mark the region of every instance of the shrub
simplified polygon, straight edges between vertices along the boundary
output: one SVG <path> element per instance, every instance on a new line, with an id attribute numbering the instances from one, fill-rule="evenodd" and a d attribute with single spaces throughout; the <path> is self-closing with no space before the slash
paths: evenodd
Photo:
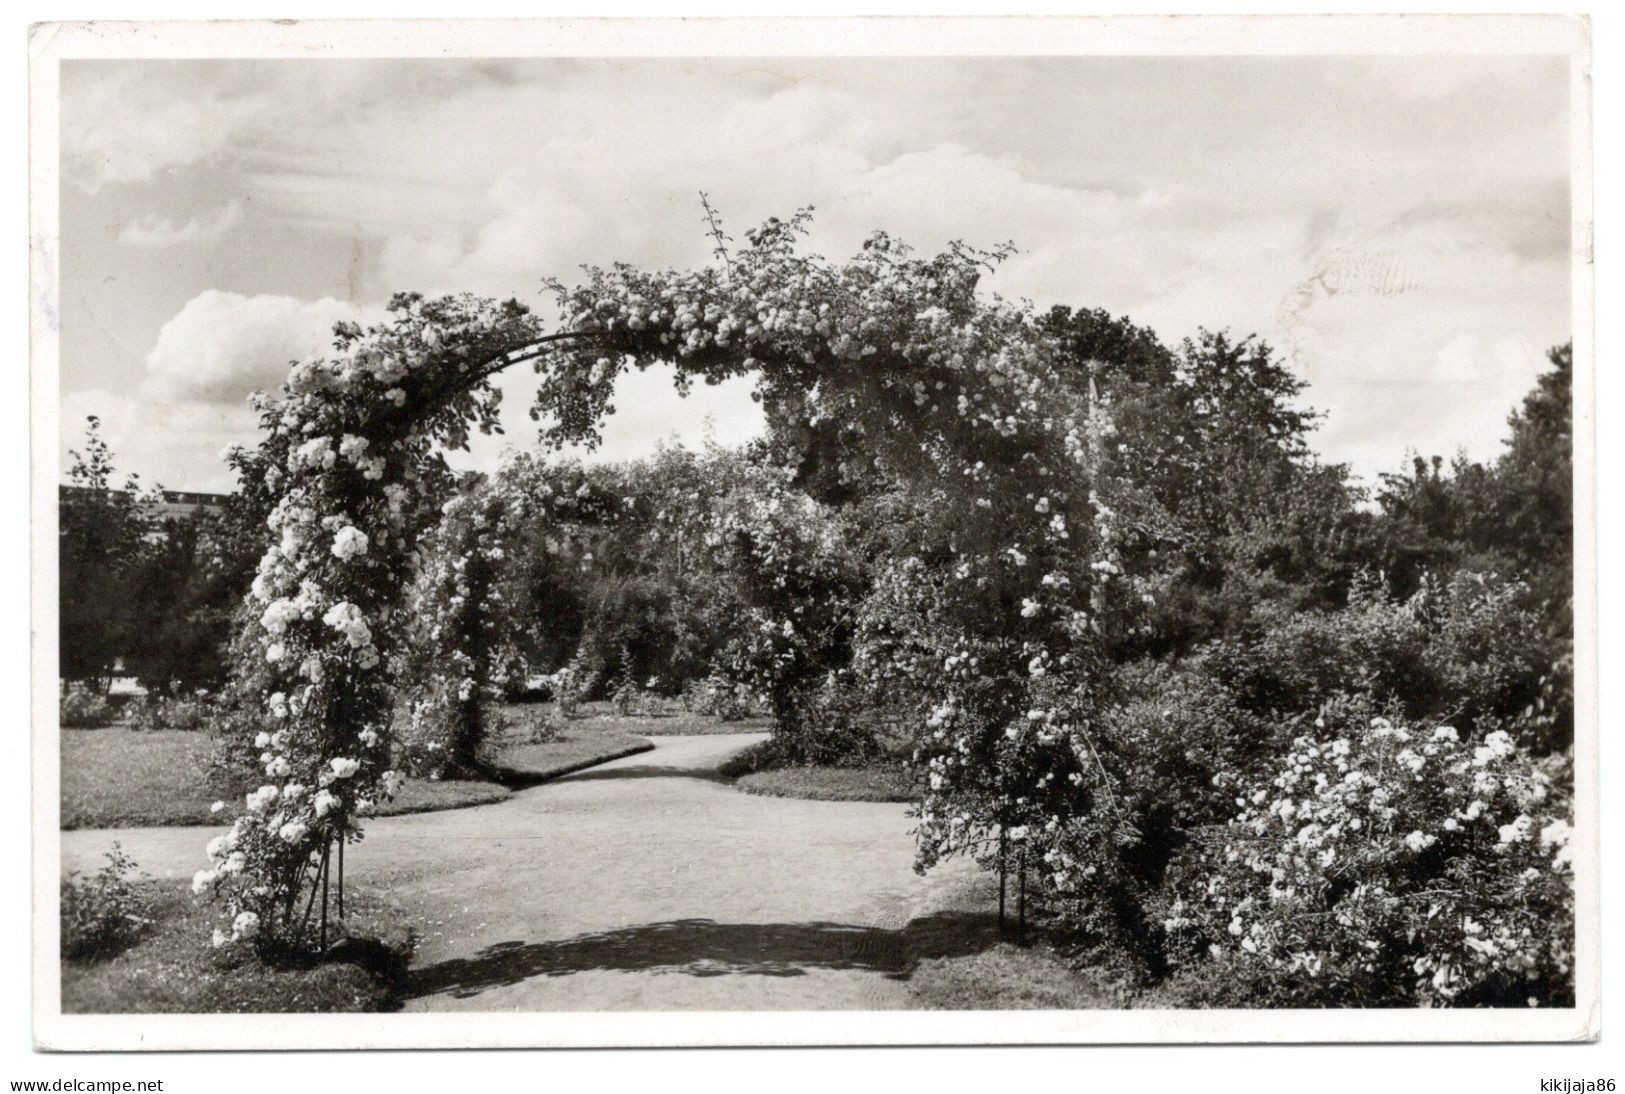
<path id="1" fill-rule="evenodd" d="M 623 647 L 621 653 L 621 670 L 611 695 L 611 701 L 617 713 L 622 717 L 628 717 L 638 712 L 642 705 L 642 691 L 638 684 L 629 650 Z"/>
<path id="2" fill-rule="evenodd" d="M 1335 695 L 1364 693 L 1380 701 L 1397 701 L 1408 718 L 1447 720 L 1464 731 L 1489 728 L 1519 717 L 1541 698 L 1542 674 L 1552 667 L 1538 656 L 1545 644 L 1537 614 L 1528 607 L 1525 586 L 1489 574 L 1461 573 L 1446 581 L 1428 577 L 1406 601 L 1393 601 L 1370 579 L 1355 583 L 1347 608 L 1335 611 L 1265 613 L 1255 637 L 1213 644 L 1201 657 L 1206 669 L 1224 681 L 1247 709 L 1280 717 L 1317 709 Z M 1532 727 L 1515 733 L 1528 744 L 1552 736 Z"/>
<path id="3" fill-rule="evenodd" d="M 829 673 L 817 687 L 806 691 L 797 701 L 785 704 L 774 724 L 774 739 L 785 762 L 791 764 L 857 766 L 877 757 L 881 750 L 879 741 L 867 717 L 867 708 L 860 695 L 854 693 L 841 673 Z"/>
<path id="4" fill-rule="evenodd" d="M 1050 844 L 1035 835 L 1048 868 L 1037 877 L 1040 891 L 1061 877 L 1060 889 L 1088 894 L 1085 899 L 1054 901 L 1053 911 L 1062 926 L 1092 938 L 1125 946 L 1155 971 L 1162 970 L 1161 933 L 1145 912 L 1171 861 L 1186 846 L 1190 833 L 1229 818 L 1233 795 L 1218 785 L 1220 775 L 1255 771 L 1268 762 L 1281 732 L 1273 722 L 1240 708 L 1233 694 L 1212 676 L 1151 663 L 1127 666 L 1121 674 L 1125 697 L 1106 708 L 1086 731 L 1093 769 L 1110 780 L 1094 818 L 1076 820 Z"/>
<path id="5" fill-rule="evenodd" d="M 1412 610 L 1426 620 L 1431 640 L 1423 650 L 1423 662 L 1441 698 L 1442 713 L 1459 710 L 1459 722 L 1476 727 L 1504 722 L 1522 744 L 1546 750 L 1567 745 L 1554 734 L 1557 724 L 1544 725 L 1535 717 L 1552 664 L 1543 664 L 1541 654 L 1546 644 L 1537 612 L 1531 609 L 1527 586 L 1489 574 L 1460 573 L 1447 582 L 1428 580 L 1411 600 Z M 1562 727 L 1571 730 L 1571 719 Z"/>
<path id="6" fill-rule="evenodd" d="M 450 744 L 454 727 L 433 704 L 414 703 L 397 709 L 394 722 L 396 734 L 393 750 L 393 765 L 412 778 L 437 779 L 447 776 L 451 758 Z"/>
<path id="7" fill-rule="evenodd" d="M 504 734 L 509 742 L 519 744 L 542 744 L 555 742 L 563 739 L 565 728 L 563 721 L 557 716 L 545 710 L 531 708 L 518 715 L 504 714 L 502 718 L 504 725 Z"/>
<path id="8" fill-rule="evenodd" d="M 152 921 L 149 906 L 128 877 L 137 867 L 116 842 L 107 855 L 108 863 L 88 878 L 73 872 L 63 881 L 61 888 L 61 954 L 66 959 L 86 960 L 109 956 L 129 945 Z"/>
<path id="9" fill-rule="evenodd" d="M 1407 603 L 1390 600 L 1374 581 L 1357 582 L 1343 610 L 1303 612 L 1280 611 L 1260 613 L 1260 633 L 1249 639 L 1219 643 L 1204 651 L 1204 664 L 1229 685 L 1246 708 L 1280 717 L 1315 709 L 1333 695 L 1360 692 L 1415 702 L 1432 692 L 1422 658 L 1427 638 L 1425 622 Z"/>
<path id="10" fill-rule="evenodd" d="M 592 677 L 579 655 L 547 678 L 560 715 L 566 717 L 575 717 L 592 683 Z"/>
<path id="11" fill-rule="evenodd" d="M 757 709 L 756 701 L 747 685 L 730 679 L 719 670 L 713 669 L 704 680 L 690 681 L 682 694 L 682 704 L 685 710 L 699 715 L 716 717 L 723 722 L 739 721 L 753 716 Z"/>
<path id="12" fill-rule="evenodd" d="M 1187 967 L 1205 957 L 1249 970 L 1252 980 L 1274 980 L 1274 1001 L 1302 1005 L 1564 1005 L 1572 999 L 1573 903 L 1569 802 L 1553 794 L 1553 763 L 1536 763 L 1502 730 L 1474 740 L 1448 725 L 1413 723 L 1374 712 L 1368 698 L 1334 702 L 1263 779 L 1223 781 L 1236 792 L 1237 815 L 1184 859 L 1164 921 L 1172 951 Z"/>
<path id="13" fill-rule="evenodd" d="M 539 706 L 528 705 L 521 707 L 488 707 L 481 716 L 486 730 L 473 770 L 453 762 L 450 746 L 450 727 L 437 721 L 432 713 L 419 708 L 404 707 L 397 715 L 394 765 L 413 778 L 433 780 L 489 777 L 490 768 L 504 766 L 502 753 L 509 748 L 558 742 L 566 738 L 566 722 L 561 716 Z"/>
<path id="14" fill-rule="evenodd" d="M 189 697 L 166 697 L 151 695 L 130 705 L 130 728 L 142 731 L 175 730 L 196 731 L 206 728 L 210 722 L 210 702 L 201 692 Z"/>
<path id="15" fill-rule="evenodd" d="M 62 696 L 60 702 L 60 723 L 63 728 L 101 728 L 111 724 L 116 719 L 116 708 L 102 696 L 86 689 L 75 687 Z"/>
<path id="16" fill-rule="evenodd" d="M 1160 665 L 1145 665 L 1127 674 L 1132 688 L 1124 700 L 1107 708 L 1098 724 L 1096 743 L 1104 764 L 1117 774 L 1119 801 L 1133 818 L 1138 837 L 1131 853 L 1142 870 L 1156 876 L 1185 831 L 1227 819 L 1230 797 L 1215 784 L 1215 776 L 1253 771 L 1268 758 L 1280 733 L 1276 724 L 1241 708 L 1232 693 L 1219 682 L 1199 672 L 1179 671 Z"/>

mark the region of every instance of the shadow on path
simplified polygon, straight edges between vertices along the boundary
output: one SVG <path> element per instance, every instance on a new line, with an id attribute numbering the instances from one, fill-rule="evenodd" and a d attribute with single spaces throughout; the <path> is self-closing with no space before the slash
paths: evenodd
<path id="1" fill-rule="evenodd" d="M 734 781 L 713 767 L 678 767 L 649 764 L 639 764 L 609 768 L 586 770 L 560 777 L 556 781 L 575 783 L 589 781 L 602 781 L 636 779 L 679 778 L 688 778 L 728 784 Z"/>
<path id="2" fill-rule="evenodd" d="M 555 977 L 596 970 L 669 972 L 702 977 L 736 974 L 787 977 L 804 975 L 810 969 L 863 970 L 905 981 L 921 959 L 968 955 L 989 948 L 999 940 L 996 926 L 990 916 L 949 913 L 922 917 L 897 930 L 824 922 L 761 924 L 726 924 L 707 919 L 676 920 L 546 942 L 505 942 L 490 947 L 471 958 L 457 958 L 408 972 L 407 995 L 415 997 L 444 993 L 463 998 L 539 976 Z"/>

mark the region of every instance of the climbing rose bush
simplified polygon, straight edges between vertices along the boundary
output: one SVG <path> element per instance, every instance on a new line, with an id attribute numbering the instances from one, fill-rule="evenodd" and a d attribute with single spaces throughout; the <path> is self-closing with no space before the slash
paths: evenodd
<path id="1" fill-rule="evenodd" d="M 359 819 L 373 804 L 396 793 L 403 779 L 392 765 L 392 720 L 396 698 L 391 660 L 399 650 L 404 621 L 397 602 L 418 569 L 417 541 L 424 521 L 424 499 L 444 480 L 443 448 L 464 446 L 471 425 L 492 426 L 497 396 L 489 381 L 495 366 L 536 343 L 541 331 L 523 308 L 464 297 L 431 302 L 402 295 L 391 302 L 389 322 L 364 330 L 351 324 L 336 327 L 332 356 L 296 364 L 277 398 L 255 397 L 264 438 L 258 449 L 230 455 L 247 493 L 262 503 L 270 540 L 253 579 L 244 634 L 234 646 L 260 719 L 238 718 L 250 733 L 264 782 L 239 805 L 229 831 L 208 843 L 208 865 L 192 880 L 195 894 L 217 898 L 231 927 L 216 932 L 217 944 L 250 939 L 265 947 L 299 942 L 317 889 L 330 875 L 334 843 L 360 838 Z"/>
<path id="2" fill-rule="evenodd" d="M 391 727 L 403 626 L 400 597 L 419 572 L 425 494 L 444 475 L 443 450 L 465 446 L 471 429 L 497 428 L 495 374 L 528 358 L 542 377 L 532 412 L 548 445 L 595 444 L 619 374 L 665 362 L 675 366 L 679 389 L 752 373 L 774 431 L 793 449 L 810 425 L 838 421 L 853 439 L 844 474 L 879 475 L 905 495 L 926 549 L 896 572 L 935 600 L 916 638 L 886 648 L 921 650 L 896 664 L 869 657 L 873 682 L 893 685 L 929 723 L 934 743 L 921 758 L 934 776 L 921 808 L 920 865 L 975 847 L 988 831 L 1068 820 L 1093 800 L 1065 789 L 1088 755 L 1100 675 L 1099 622 L 1146 593 L 1124 570 L 1122 544 L 1139 533 L 1120 518 L 1119 487 L 1097 470 L 1111 418 L 1080 392 L 1030 308 L 977 292 L 981 277 L 1010 253 L 961 247 L 925 260 L 880 233 L 846 264 L 798 252 L 807 213 L 748 233 L 749 245 L 734 252 L 717 230 L 717 262 L 695 271 L 590 268 L 582 286 L 554 285 L 559 327 L 549 334 L 524 307 L 476 299 L 397 296 L 383 325 L 337 328 L 332 355 L 295 365 L 279 399 L 260 399 L 262 445 L 233 459 L 249 490 L 263 491 L 272 541 L 254 579 L 252 633 L 236 648 L 264 674 L 263 787 L 249 797 L 193 887 L 221 897 L 235 936 L 286 939 L 305 922 L 295 905 L 305 886 L 326 885 L 334 842 L 358 838 L 357 817 L 397 787 Z M 1049 715 L 1056 693 L 1074 696 L 1064 719 Z"/>
<path id="3" fill-rule="evenodd" d="M 1009 254 L 964 248 L 923 260 L 883 234 L 872 237 L 852 261 L 840 265 L 796 252 L 801 217 L 750 233 L 750 248 L 730 254 L 719 239 L 719 264 L 687 273 L 595 268 L 580 288 L 558 290 L 558 306 L 572 328 L 611 334 L 626 356 L 544 375 L 537 407 L 558 423 L 545 434 L 557 442 L 595 438 L 620 368 L 672 360 L 682 372 L 718 379 L 753 371 L 761 374 L 757 392 L 780 439 L 794 446 L 806 427 L 837 422 L 852 441 L 838 471 L 844 480 L 874 473 L 904 496 L 899 510 L 913 515 L 909 549 L 886 560 L 884 602 L 866 613 L 873 642 L 856 650 L 869 687 L 906 699 L 930 741 L 917 759 L 930 773 L 917 827 L 921 869 L 948 855 L 1010 845 L 1010 828 L 1064 823 L 1094 803 L 1070 778 L 1086 763 L 1095 724 L 1089 709 L 1101 694 L 1100 625 L 1149 592 L 1125 571 L 1123 546 L 1140 533 L 1119 518 L 1121 486 L 1100 473 L 1101 451 L 1113 429 L 1108 412 L 1083 396 L 1058 347 L 1027 307 L 978 293 L 981 278 Z M 797 634 L 785 635 L 781 618 L 763 619 L 780 628 L 772 646 L 794 659 Z M 1064 718 L 1047 714 L 1057 691 L 1074 696 Z"/>
<path id="4" fill-rule="evenodd" d="M 804 712 L 817 685 L 848 658 L 852 605 L 862 593 L 862 576 L 841 513 L 786 485 L 767 469 L 759 469 L 714 504 L 712 523 L 702 538 L 725 576 L 738 616 L 724 656 L 731 679 L 767 699 L 781 741 L 802 737 Z"/>
<path id="5" fill-rule="evenodd" d="M 1272 977 L 1288 1001 L 1364 1005 L 1564 1005 L 1572 998 L 1573 936 L 1573 892 L 1570 804 L 1554 793 L 1554 779 L 1500 730 L 1472 740 L 1447 723 L 1405 723 L 1353 702 L 1323 714 L 1313 732 L 1298 737 L 1267 780 L 1235 784 L 1237 813 L 1209 847 L 1186 862 L 1180 896 L 1167 906 L 1164 924 L 1174 954 L 1217 957 Z"/>
<path id="6" fill-rule="evenodd" d="M 500 699 L 506 686 L 524 677 L 525 665 L 515 642 L 519 629 L 506 579 L 508 557 L 522 537 L 528 521 L 545 519 L 546 513 L 533 513 L 528 493 L 514 489 L 511 477 L 501 474 L 457 494 L 442 505 L 440 521 L 421 539 L 417 575 L 408 597 L 412 607 L 402 681 L 408 696 L 401 751 L 413 775 L 473 774 L 481 768 L 483 748 L 492 730 L 490 705 Z"/>

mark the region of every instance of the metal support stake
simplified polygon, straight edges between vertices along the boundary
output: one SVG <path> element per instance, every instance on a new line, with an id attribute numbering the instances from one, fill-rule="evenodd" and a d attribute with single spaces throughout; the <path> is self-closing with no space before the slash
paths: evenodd
<path id="1" fill-rule="evenodd" d="M 1018 938 L 1021 942 L 1025 943 L 1026 915 L 1026 850 L 1024 845 L 1018 861 Z"/>
<path id="2" fill-rule="evenodd" d="M 299 944 L 303 944 L 304 938 L 303 933 L 308 927 L 317 894 L 320 887 L 321 875 L 321 863 L 318 863 L 317 867 L 311 877 L 312 886 L 303 915 L 301 919 Z M 304 867 L 301 865 L 300 874 L 301 884 L 304 874 Z"/>
<path id="3" fill-rule="evenodd" d="M 325 951 L 327 943 L 329 888 L 331 842 L 324 847 L 321 874 L 322 906 L 320 929 L 320 948 Z"/>
<path id="4" fill-rule="evenodd" d="M 999 837 L 998 859 L 999 863 L 999 898 L 998 919 L 1000 931 L 1004 930 L 1006 919 L 1006 887 L 1007 874 L 1006 851 L 1006 831 L 1004 826 L 1001 822 Z"/>

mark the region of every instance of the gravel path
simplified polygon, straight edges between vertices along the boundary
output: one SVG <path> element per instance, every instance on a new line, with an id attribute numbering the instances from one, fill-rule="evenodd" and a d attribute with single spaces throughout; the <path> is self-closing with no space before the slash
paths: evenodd
<path id="1" fill-rule="evenodd" d="M 956 862 L 922 878 L 912 872 L 913 844 L 904 805 L 805 801 L 748 795 L 731 789 L 717 774 L 718 764 L 763 734 L 654 738 L 655 749 L 515 794 L 505 802 L 454 811 L 375 819 L 347 857 L 350 881 L 386 891 L 407 908 L 420 935 L 408 1010 L 875 1009 L 908 1006 L 907 977 L 919 958 L 971 952 L 986 944 L 985 894 L 977 894 L 968 863 Z M 198 827 L 64 831 L 64 869 L 92 869 L 115 839 L 153 876 L 186 878 L 199 867 L 209 831 Z"/>

